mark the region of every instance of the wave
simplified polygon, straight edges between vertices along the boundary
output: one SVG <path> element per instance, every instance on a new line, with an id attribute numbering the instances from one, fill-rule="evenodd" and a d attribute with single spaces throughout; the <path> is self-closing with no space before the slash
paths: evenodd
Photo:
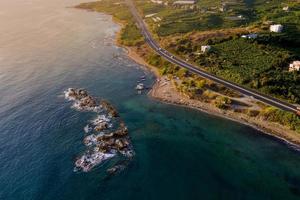
<path id="1" fill-rule="evenodd" d="M 64 92 L 65 99 L 69 101 L 73 101 L 73 105 L 71 107 L 79 111 L 97 112 L 97 117 L 93 119 L 83 128 L 85 133 L 90 135 L 85 136 L 83 142 L 87 149 L 84 154 L 75 161 L 75 166 L 74 171 L 88 172 L 96 166 L 118 155 L 126 158 L 130 160 L 134 157 L 135 153 L 133 149 L 126 125 L 120 117 L 118 111 L 107 101 L 103 100 L 98 102 L 94 97 L 90 96 L 86 90 L 70 88 Z M 115 172 L 125 168 L 125 165 L 117 165 L 106 171 L 109 173 Z"/>
<path id="2" fill-rule="evenodd" d="M 85 154 L 78 159 L 77 160 L 75 163 L 75 168 L 79 169 L 77 170 L 82 170 L 83 172 L 87 172 L 89 171 L 96 166 L 104 161 L 108 160 L 108 159 L 112 158 L 117 154 L 109 153 L 104 153 L 97 151 L 96 151 L 91 154 Z"/>
<path id="3" fill-rule="evenodd" d="M 89 124 L 84 127 L 84 132 L 87 133 L 91 132 L 93 128 L 89 126 Z"/>
<path id="4" fill-rule="evenodd" d="M 88 111 L 97 112 L 97 113 L 101 112 L 102 107 L 101 105 L 97 105 L 97 101 L 87 93 L 87 91 L 83 89 L 80 89 L 68 88 L 68 90 L 64 91 L 64 95 L 66 100 L 70 101 L 74 101 L 72 108 L 73 108 L 79 111 Z"/>

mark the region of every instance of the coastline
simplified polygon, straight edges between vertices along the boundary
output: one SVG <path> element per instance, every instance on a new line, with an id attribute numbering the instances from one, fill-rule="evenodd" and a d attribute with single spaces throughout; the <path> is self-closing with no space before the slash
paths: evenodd
<path id="1" fill-rule="evenodd" d="M 157 68 L 147 63 L 137 52 L 137 48 L 133 46 L 126 46 L 121 43 L 120 36 L 122 32 L 122 28 L 124 27 L 126 22 L 121 21 L 112 16 L 112 21 L 120 26 L 120 30 L 116 33 L 115 40 L 116 45 L 125 49 L 128 57 L 141 66 L 143 69 L 148 70 L 155 74 L 156 80 L 152 87 L 152 89 L 148 92 L 148 96 L 156 100 L 169 104 L 186 107 L 186 108 L 195 109 L 205 113 L 219 117 L 225 118 L 245 125 L 255 129 L 259 131 L 265 135 L 281 141 L 286 144 L 290 147 L 300 152 L 300 134 L 285 127 L 279 124 L 261 119 L 258 117 L 250 117 L 247 115 L 242 113 L 238 113 L 228 110 L 222 110 L 209 103 L 207 103 L 197 100 L 191 99 L 177 91 L 174 84 L 170 81 L 165 81 L 168 79 L 164 76 L 161 76 Z"/>
<path id="2" fill-rule="evenodd" d="M 134 47 L 129 47 L 121 45 L 116 39 L 116 44 L 121 47 L 125 48 L 127 52 L 127 56 L 137 63 L 141 65 L 145 70 L 149 70 L 155 74 L 156 80 L 151 90 L 149 91 L 148 96 L 159 101 L 173 105 L 186 107 L 191 109 L 195 109 L 215 116 L 224 118 L 246 125 L 251 127 L 255 129 L 268 136 L 278 139 L 293 148 L 300 151 L 300 135 L 284 126 L 280 125 L 276 123 L 263 120 L 257 117 L 249 117 L 248 115 L 227 110 L 222 110 L 209 103 L 202 102 L 198 100 L 194 100 L 189 98 L 182 94 L 177 90 L 172 82 L 167 80 L 167 77 L 160 75 L 157 68 L 148 64 L 141 56 L 139 56 Z M 120 31 L 117 33 L 120 34 Z"/>
<path id="3" fill-rule="evenodd" d="M 162 102 L 178 106 L 182 106 L 191 109 L 195 109 L 208 114 L 220 117 L 246 125 L 255 129 L 266 135 L 270 136 L 279 140 L 287 144 L 300 152 L 300 139 L 299 135 L 295 135 L 298 133 L 292 131 L 281 125 L 254 117 L 250 117 L 245 114 L 238 113 L 228 110 L 222 110 L 209 103 L 207 103 L 197 100 L 190 99 L 177 91 L 173 83 L 169 81 L 164 77 L 159 77 L 153 86 L 152 90 L 149 92 L 149 96 Z"/>

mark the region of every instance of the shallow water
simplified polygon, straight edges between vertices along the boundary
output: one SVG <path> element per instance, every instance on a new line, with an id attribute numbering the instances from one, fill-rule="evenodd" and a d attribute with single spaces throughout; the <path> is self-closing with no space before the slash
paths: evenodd
<path id="1" fill-rule="evenodd" d="M 54 0 L 50 1 L 34 0 L 1 0 L 0 5 L 0 180 L 0 199 L 187 199 L 300 199 L 300 155 L 285 144 L 264 135 L 249 127 L 233 122 L 188 109 L 160 103 L 150 99 L 145 95 L 137 95 L 134 89 L 136 82 L 144 72 L 138 65 L 126 58 L 125 51 L 110 44 L 110 40 L 119 27 L 111 22 L 111 18 L 100 14 L 67 8 L 83 1 L 79 0 Z M 108 99 L 116 106 L 129 129 L 136 155 L 134 159 L 126 169 L 114 176 L 107 176 L 105 170 L 114 164 L 115 160 L 106 163 L 87 173 L 73 173 L 75 157 L 85 150 L 82 140 L 84 136 L 84 126 L 93 115 L 70 109 L 71 104 L 64 99 L 63 91 L 70 87 L 84 87 L 94 96 Z M 153 75 L 147 73 L 147 85 L 151 85 L 154 79 Z"/>

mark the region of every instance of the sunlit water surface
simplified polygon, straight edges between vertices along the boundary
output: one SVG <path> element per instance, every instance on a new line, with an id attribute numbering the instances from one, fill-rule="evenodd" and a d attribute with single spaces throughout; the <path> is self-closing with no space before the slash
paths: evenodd
<path id="1" fill-rule="evenodd" d="M 189 109 L 163 104 L 151 99 L 145 95 L 137 95 L 134 89 L 136 82 L 145 72 L 136 64 L 127 58 L 124 50 L 112 44 L 115 33 L 119 28 L 109 16 L 68 8 L 84 0 L 0 0 L 0 184 L 0 199 L 10 200 L 29 199 L 139 199 L 294 199 L 300 199 L 300 155 L 285 144 L 265 136 L 249 127 Z M 87 173 L 73 173 L 74 160 L 85 148 L 82 142 L 83 136 L 83 128 L 93 115 L 72 110 L 69 103 L 61 96 L 63 91 L 70 87 L 82 87 L 90 91 L 92 95 L 109 100 L 117 107 L 129 129 L 136 154 L 135 158 L 125 170 L 114 176 L 107 176 L 106 169 L 114 163 L 108 162 Z M 147 85 L 151 86 L 154 79 L 153 74 L 147 73 Z"/>

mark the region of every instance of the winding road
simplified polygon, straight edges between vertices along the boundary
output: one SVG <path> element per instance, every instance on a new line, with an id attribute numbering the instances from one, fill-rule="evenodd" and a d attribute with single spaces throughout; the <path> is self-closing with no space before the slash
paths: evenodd
<path id="1" fill-rule="evenodd" d="M 172 63 L 188 70 L 204 78 L 206 78 L 215 82 L 223 85 L 229 88 L 237 91 L 252 98 L 254 98 L 264 103 L 278 108 L 284 110 L 296 113 L 298 112 L 297 107 L 292 104 L 288 103 L 258 92 L 241 86 L 229 81 L 216 76 L 205 71 L 196 66 L 194 66 L 179 58 L 173 55 L 166 50 L 160 47 L 152 37 L 146 26 L 146 25 L 142 18 L 139 14 L 132 0 L 125 0 L 133 16 L 136 21 L 137 25 L 141 31 L 142 35 L 144 36 L 145 40 L 154 51 L 158 54 L 163 57 L 167 60 Z"/>

